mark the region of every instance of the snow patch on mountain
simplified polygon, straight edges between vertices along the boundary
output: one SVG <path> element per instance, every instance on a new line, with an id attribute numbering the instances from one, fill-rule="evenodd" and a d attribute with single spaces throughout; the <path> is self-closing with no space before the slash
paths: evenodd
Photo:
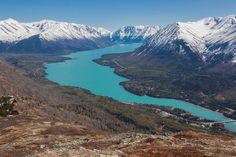
<path id="1" fill-rule="evenodd" d="M 197 53 L 204 60 L 214 55 L 225 54 L 236 54 L 236 16 L 234 15 L 223 17 L 210 17 L 206 18 L 193 22 L 178 22 L 167 26 L 163 28 L 157 33 L 150 38 L 144 45 L 141 52 L 137 52 L 138 55 L 145 55 L 149 54 L 152 50 L 162 51 L 169 52 L 167 51 L 176 52 L 182 54 L 186 53 L 186 47 L 184 50 L 183 47 L 187 46 L 193 53 Z"/>
<path id="2" fill-rule="evenodd" d="M 10 18 L 2 21 L 0 21 L 0 41 L 5 42 L 13 42 L 21 40 L 27 38 L 36 34 L 37 32 L 33 27 L 22 24 L 17 21 L 13 19 Z"/>
<path id="3" fill-rule="evenodd" d="M 107 33 L 108 31 L 103 28 L 99 28 L 91 27 L 85 25 L 72 23 L 60 22 L 49 20 L 43 20 L 41 21 L 28 24 L 27 25 L 32 27 L 36 29 L 39 33 L 41 39 L 48 40 L 48 41 L 65 40 L 84 39 L 94 39 L 99 38 Z"/>
<path id="4" fill-rule="evenodd" d="M 98 27 L 97 29 L 96 27 L 97 31 L 101 34 L 99 35 L 106 36 L 110 36 L 110 35 L 112 32 L 102 27 Z"/>
<path id="5" fill-rule="evenodd" d="M 66 49 L 80 50 L 84 50 L 88 49 L 99 48 L 112 45 L 110 38 L 111 32 L 101 27 L 98 28 L 80 24 L 73 23 L 61 22 L 50 20 L 44 20 L 36 22 L 28 23 L 21 23 L 13 19 L 7 19 L 3 21 L 0 21 L 0 51 L 17 51 L 21 52 L 22 51 L 28 52 L 41 51 L 53 51 Z"/>
<path id="6" fill-rule="evenodd" d="M 3 21 L 0 21 L 0 41 L 7 42 L 15 42 L 24 39 L 28 38 L 35 35 L 39 35 L 41 39 L 52 41 L 70 39 L 92 39 L 99 38 L 105 36 L 109 36 L 110 33 L 111 32 L 101 27 L 97 28 L 84 25 L 80 24 L 61 22 L 50 20 L 43 20 L 38 22 L 28 23 L 21 23 L 13 19 L 7 19 Z"/>
<path id="7" fill-rule="evenodd" d="M 236 63 L 236 56 L 234 56 L 232 60 L 232 63 Z"/>
<path id="8" fill-rule="evenodd" d="M 112 40 L 118 42 L 141 42 L 146 39 L 150 37 L 154 34 L 158 32 L 160 28 L 158 27 L 160 26 L 145 26 L 139 25 L 141 26 L 124 26 L 117 30 L 112 33 L 111 36 Z"/>

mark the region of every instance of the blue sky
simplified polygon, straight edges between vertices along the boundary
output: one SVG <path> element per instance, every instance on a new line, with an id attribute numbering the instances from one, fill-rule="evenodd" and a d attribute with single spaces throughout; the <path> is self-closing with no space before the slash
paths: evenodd
<path id="1" fill-rule="evenodd" d="M 185 21 L 194 20 L 210 16 L 223 16 L 231 14 L 236 14 L 236 0 L 0 0 L 0 20 L 2 20 L 10 17 L 23 22 L 35 21 L 43 19 L 49 19 L 63 21 L 80 23 L 95 26 L 101 26 L 112 30 L 124 25 L 161 25 L 161 26 L 178 21 Z"/>

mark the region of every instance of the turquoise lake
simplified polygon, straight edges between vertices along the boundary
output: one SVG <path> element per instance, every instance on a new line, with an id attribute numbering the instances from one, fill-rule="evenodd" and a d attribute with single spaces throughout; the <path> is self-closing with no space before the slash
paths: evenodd
<path id="1" fill-rule="evenodd" d="M 92 50 L 86 51 L 82 51 L 65 56 L 73 59 L 63 62 L 47 64 L 44 66 L 46 67 L 47 79 L 60 84 L 65 85 L 83 88 L 88 90 L 92 92 L 93 94 L 103 96 L 107 96 L 126 103 L 139 103 L 143 104 L 168 106 L 178 108 L 192 113 L 193 115 L 210 120 L 219 121 L 232 120 L 227 118 L 221 114 L 186 102 L 179 100 L 173 99 L 159 98 L 155 98 L 147 96 L 138 96 L 127 91 L 123 87 L 119 85 L 120 82 L 128 80 L 127 79 L 117 75 L 114 73 L 114 69 L 110 68 L 111 67 L 102 66 L 92 61 L 99 58 L 104 54 L 121 53 L 129 52 L 134 50 L 142 44 L 137 43 L 133 44 L 120 44 L 105 48 L 101 49 Z M 229 123 L 225 124 L 226 128 L 232 131 L 236 132 L 236 123 Z"/>

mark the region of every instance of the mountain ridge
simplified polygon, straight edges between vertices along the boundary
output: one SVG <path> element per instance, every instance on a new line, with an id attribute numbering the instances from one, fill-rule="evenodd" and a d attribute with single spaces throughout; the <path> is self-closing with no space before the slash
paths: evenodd
<path id="1" fill-rule="evenodd" d="M 158 26 L 146 26 L 140 25 L 138 26 L 123 26 L 117 30 L 111 33 L 111 39 L 116 42 L 142 42 L 146 39 L 150 37 L 159 31 L 160 27 Z"/>
<path id="2" fill-rule="evenodd" d="M 203 61 L 207 61 L 211 62 L 211 60 L 215 57 L 211 55 L 218 55 L 222 54 L 235 56 L 236 44 L 236 15 L 231 15 L 224 17 L 210 17 L 202 19 L 197 21 L 191 22 L 178 22 L 169 25 L 163 28 L 157 33 L 152 36 L 149 40 L 147 40 L 140 50 L 136 52 L 136 55 L 148 55 L 152 51 L 156 51 L 155 53 L 162 51 L 183 54 L 191 52 L 191 53 L 195 53 L 199 55 Z"/>
<path id="3" fill-rule="evenodd" d="M 138 42 L 142 42 L 153 35 L 159 30 L 159 26 L 124 26 L 117 30 L 113 32 L 106 29 L 102 27 L 93 27 L 86 25 L 73 23 L 63 22 L 51 20 L 46 20 L 46 19 L 39 21 L 27 23 L 19 22 L 11 18 L 5 19 L 7 20 L 0 21 L 0 52 L 6 51 L 13 52 L 45 52 L 60 51 L 69 50 L 69 51 L 93 49 L 100 48 L 112 45 L 116 43 Z"/>
<path id="4" fill-rule="evenodd" d="M 20 52 L 35 52 L 33 51 L 41 52 L 71 49 L 75 50 L 79 50 L 99 48 L 108 46 L 113 45 L 109 38 L 109 31 L 101 27 L 97 28 L 85 25 L 72 23 L 62 22 L 50 20 L 44 20 L 36 22 L 28 23 L 21 23 L 13 19 L 9 18 L 0 22 L 0 41 L 2 45 L 0 49 L 1 51 Z"/>

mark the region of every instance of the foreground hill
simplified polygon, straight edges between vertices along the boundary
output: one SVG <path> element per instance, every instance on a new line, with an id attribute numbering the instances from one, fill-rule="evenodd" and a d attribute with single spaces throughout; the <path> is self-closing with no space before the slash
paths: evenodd
<path id="1" fill-rule="evenodd" d="M 37 120 L 28 118 L 23 120 L 22 118 L 12 117 L 1 119 L 0 120 L 1 121 L 5 120 L 0 125 L 1 140 L 0 138 L 0 152 L 2 156 L 7 157 L 15 156 L 22 157 L 26 156 L 37 157 L 57 157 L 61 156 L 72 157 L 79 156 L 83 157 L 112 156 L 122 156 L 147 157 L 145 156 L 154 157 L 170 157 L 174 156 L 179 157 L 208 157 L 221 156 L 234 157 L 236 154 L 235 150 L 236 146 L 236 140 L 231 138 L 220 136 L 215 136 L 203 133 L 189 132 L 174 133 L 167 136 L 161 135 L 151 135 L 139 133 L 128 133 L 112 134 L 104 133 L 78 125 L 74 125 L 58 122 L 53 122 L 42 119 L 37 119 Z"/>

